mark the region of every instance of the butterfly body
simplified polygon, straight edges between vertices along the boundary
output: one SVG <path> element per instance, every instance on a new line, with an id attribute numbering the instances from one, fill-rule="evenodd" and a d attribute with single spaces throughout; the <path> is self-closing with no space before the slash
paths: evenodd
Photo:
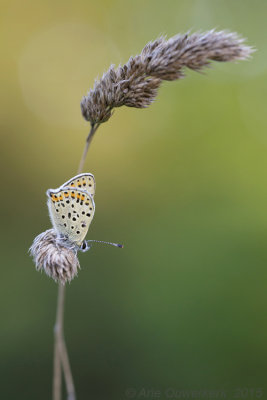
<path id="1" fill-rule="evenodd" d="M 95 180 L 92 174 L 87 173 L 75 176 L 57 189 L 49 189 L 47 192 L 48 201 L 47 202 L 51 221 L 54 228 L 60 237 L 64 238 L 68 242 L 75 247 L 82 249 L 82 246 L 90 225 L 94 216 L 95 209 L 95 205 L 93 197 L 95 193 Z"/>

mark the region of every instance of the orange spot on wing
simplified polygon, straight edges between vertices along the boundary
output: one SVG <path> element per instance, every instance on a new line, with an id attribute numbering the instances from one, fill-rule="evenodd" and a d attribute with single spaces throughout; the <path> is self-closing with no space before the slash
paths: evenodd
<path id="1" fill-rule="evenodd" d="M 61 194 L 58 198 L 56 195 L 52 194 L 51 198 L 53 202 L 58 202 L 62 200 L 63 200 L 63 198 Z"/>

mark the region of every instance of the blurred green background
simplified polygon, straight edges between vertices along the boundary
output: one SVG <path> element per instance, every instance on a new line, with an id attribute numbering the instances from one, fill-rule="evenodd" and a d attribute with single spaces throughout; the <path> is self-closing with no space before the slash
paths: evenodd
<path id="1" fill-rule="evenodd" d="M 180 390 L 224 390 L 228 398 L 260 398 L 258 387 L 266 394 L 267 348 L 267 293 L 266 289 L 267 237 L 267 133 L 266 100 L 267 96 L 266 1 L 226 0 L 176 0 L 36 1 L 2 0 L 0 21 L 1 61 L 1 96 L 0 119 L 1 128 L 2 214 L 1 226 L 2 242 L 0 302 L 1 312 L 1 399 L 46 400 L 51 398 L 53 339 L 57 285 L 43 274 L 37 273 L 27 251 L 35 236 L 50 227 L 44 191 L 58 186 L 75 175 L 89 127 L 81 116 L 79 102 L 96 78 L 113 63 L 117 65 L 140 51 L 146 43 L 161 34 L 171 35 L 189 30 L 228 29 L 240 33 L 258 50 L 251 61 L 231 64 L 216 64 L 204 74 L 189 72 L 185 80 L 163 84 L 156 102 L 147 110 L 121 108 L 97 131 L 84 169 L 95 174 L 97 184 L 96 213 L 88 238 L 123 242 L 124 250 L 98 246 L 80 257 L 82 268 L 78 277 L 67 287 L 65 329 L 78 399 L 117 400 L 132 398 L 156 398 L 149 390 L 161 391 L 157 398 L 180 398 Z M 251 390 L 247 397 L 239 393 L 238 388 Z M 164 392 L 173 387 L 178 393 Z"/>

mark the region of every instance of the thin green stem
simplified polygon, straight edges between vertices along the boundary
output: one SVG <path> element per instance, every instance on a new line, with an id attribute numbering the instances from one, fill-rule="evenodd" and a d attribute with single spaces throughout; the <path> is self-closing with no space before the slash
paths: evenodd
<path id="1" fill-rule="evenodd" d="M 100 124 L 100 123 L 94 125 L 93 126 L 92 124 L 91 129 L 87 137 L 86 142 L 82 156 L 80 162 L 78 170 L 78 174 L 82 173 L 84 166 L 86 158 L 90 145 L 95 133 L 98 128 Z"/>
<path id="2" fill-rule="evenodd" d="M 54 364 L 53 387 L 53 400 L 61 400 L 61 380 L 62 376 L 61 372 L 63 371 L 63 373 L 66 385 L 67 395 L 67 400 L 76 400 L 75 390 L 67 349 L 65 342 L 64 335 L 64 308 L 65 290 L 65 286 L 59 283 L 58 288 L 58 297 L 57 304 L 56 319 L 54 331 L 55 342 L 54 349 Z M 100 124 L 101 123 L 95 124 L 97 125 L 92 125 L 85 144 L 84 150 L 82 155 L 77 173 L 80 174 L 83 170 L 87 154 L 94 135 Z"/>
<path id="3" fill-rule="evenodd" d="M 54 366 L 53 389 L 53 400 L 61 400 L 61 388 L 62 384 L 61 383 L 62 379 L 61 368 L 60 343 L 63 326 L 64 304 L 64 286 L 59 283 L 58 294 L 57 305 L 56 316 L 56 320 L 54 328 L 54 339 L 55 343 L 54 348 Z"/>

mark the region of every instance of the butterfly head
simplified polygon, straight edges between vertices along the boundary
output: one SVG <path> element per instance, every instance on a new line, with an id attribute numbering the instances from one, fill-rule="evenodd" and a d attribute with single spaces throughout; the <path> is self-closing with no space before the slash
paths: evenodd
<path id="1" fill-rule="evenodd" d="M 79 250 L 83 252 L 88 252 L 86 251 L 90 250 L 91 246 L 89 245 L 87 241 L 83 241 L 82 245 L 80 246 Z"/>

